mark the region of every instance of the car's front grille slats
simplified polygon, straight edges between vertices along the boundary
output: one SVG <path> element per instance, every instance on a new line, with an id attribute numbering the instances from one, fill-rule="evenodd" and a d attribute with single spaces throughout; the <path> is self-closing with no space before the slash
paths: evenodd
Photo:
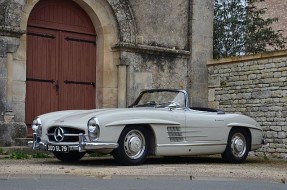
<path id="1" fill-rule="evenodd" d="M 83 134 L 86 132 L 83 130 L 67 127 L 63 127 L 55 126 L 50 128 L 49 128 L 47 132 L 47 136 L 48 136 L 50 142 L 79 142 L 79 134 Z M 55 136 L 59 132 L 55 131 L 59 128 L 61 128 L 61 130 L 63 133 L 64 134 L 59 134 L 63 136 L 63 138 L 57 138 L 56 140 Z"/>

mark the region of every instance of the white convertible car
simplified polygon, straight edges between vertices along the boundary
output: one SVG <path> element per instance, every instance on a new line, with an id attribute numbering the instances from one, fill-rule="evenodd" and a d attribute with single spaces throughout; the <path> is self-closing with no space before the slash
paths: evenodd
<path id="1" fill-rule="evenodd" d="M 116 161 L 124 165 L 133 165 L 142 164 L 146 159 L 148 155 L 171 156 L 181 156 L 215 154 L 221 154 L 223 159 L 228 162 L 236 163 L 240 163 L 244 161 L 248 155 L 248 151 L 259 149 L 263 143 L 262 129 L 256 121 L 246 116 L 238 114 L 227 114 L 222 111 L 208 108 L 197 108 L 189 107 L 188 96 L 185 90 L 156 89 L 143 91 L 137 99 L 129 108 L 121 109 L 70 110 L 48 113 L 35 118 L 32 125 L 33 131 L 33 142 L 28 143 L 36 150 L 45 150 L 53 152 L 56 158 L 62 161 L 78 161 L 87 153 L 96 152 L 112 154 Z"/>

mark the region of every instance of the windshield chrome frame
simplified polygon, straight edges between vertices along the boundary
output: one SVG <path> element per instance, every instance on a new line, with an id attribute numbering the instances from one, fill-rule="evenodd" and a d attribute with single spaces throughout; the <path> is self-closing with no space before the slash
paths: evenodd
<path id="1" fill-rule="evenodd" d="M 134 102 L 134 103 L 127 107 L 131 108 L 137 105 L 143 95 L 143 94 L 147 93 L 158 92 L 174 92 L 183 93 L 184 95 L 185 107 L 182 107 L 182 109 L 189 109 L 189 101 L 187 92 L 185 90 L 171 89 L 148 89 L 150 90 L 145 90 L 141 92 L 139 96 L 138 96 Z"/>

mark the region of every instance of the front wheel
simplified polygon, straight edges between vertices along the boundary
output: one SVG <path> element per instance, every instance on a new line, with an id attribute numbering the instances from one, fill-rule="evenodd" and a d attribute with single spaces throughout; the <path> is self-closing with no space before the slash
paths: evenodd
<path id="1" fill-rule="evenodd" d="M 54 156 L 58 159 L 64 162 L 75 162 L 80 160 L 85 154 L 85 152 L 79 152 L 74 151 L 66 153 L 58 152 L 53 152 Z"/>
<path id="2" fill-rule="evenodd" d="M 150 141 L 147 129 L 145 127 L 141 126 L 131 126 L 124 129 L 121 134 L 118 143 L 119 143 L 119 147 L 113 151 L 113 155 L 117 162 L 123 165 L 137 165 L 141 164 L 145 161 L 150 149 Z"/>
<path id="3" fill-rule="evenodd" d="M 228 139 L 227 146 L 225 150 L 222 154 L 222 158 L 227 162 L 232 163 L 241 163 L 246 160 L 246 159 L 248 155 L 250 144 L 250 140 L 249 136 L 245 130 L 237 128 L 231 130 Z"/>

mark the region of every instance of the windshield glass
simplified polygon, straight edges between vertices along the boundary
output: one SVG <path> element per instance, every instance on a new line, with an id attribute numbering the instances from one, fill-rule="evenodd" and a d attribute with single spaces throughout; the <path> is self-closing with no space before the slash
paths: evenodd
<path id="1" fill-rule="evenodd" d="M 185 106 L 185 95 L 183 92 L 179 91 L 148 91 L 144 93 L 143 93 L 139 100 L 138 100 L 134 106 L 135 107 L 165 107 L 172 106 L 178 108 L 184 108 Z"/>

